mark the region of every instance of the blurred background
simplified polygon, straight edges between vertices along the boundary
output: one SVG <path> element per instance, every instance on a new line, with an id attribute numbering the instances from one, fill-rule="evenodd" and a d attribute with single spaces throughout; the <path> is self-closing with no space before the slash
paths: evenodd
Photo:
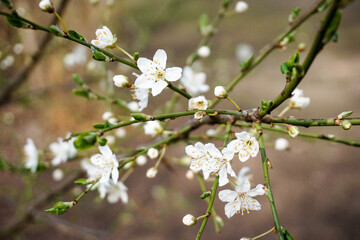
<path id="1" fill-rule="evenodd" d="M 116 74 L 127 75 L 131 80 L 135 80 L 132 69 L 121 64 L 92 61 L 90 51 L 64 39 L 52 38 L 45 48 L 41 43 L 46 33 L 9 27 L 2 15 L 0 21 L 0 88 L 4 89 L 6 85 L 18 76 L 31 61 L 31 56 L 39 51 L 43 54 L 32 70 L 25 76 L 21 85 L 11 96 L 11 100 L 0 106 L 0 156 L 17 166 L 24 163 L 23 147 L 27 138 L 32 138 L 38 149 L 42 149 L 45 159 L 51 160 L 51 154 L 48 149 L 49 144 L 71 132 L 91 130 L 92 124 L 103 121 L 101 117 L 105 111 L 113 111 L 120 119 L 127 113 L 118 107 L 104 102 L 84 99 L 73 94 L 72 89 L 77 87 L 72 78 L 73 73 L 78 73 L 95 92 L 132 101 L 130 90 L 113 88 L 112 77 Z M 171 167 L 161 166 L 157 178 L 149 179 L 145 177 L 146 170 L 155 164 L 150 159 L 146 166 L 139 167 L 126 181 L 130 200 L 127 205 L 120 203 L 112 204 L 100 199 L 96 192 L 91 192 L 75 207 L 62 216 L 47 215 L 42 211 L 58 200 L 70 201 L 79 191 L 79 187 L 73 187 L 35 207 L 32 221 L 27 221 L 8 239 L 194 239 L 200 224 L 190 228 L 181 224 L 182 217 L 188 213 L 198 216 L 206 211 L 207 204 L 199 198 L 202 193 L 196 179 L 190 180 L 184 177 L 188 168 L 171 164 L 171 159 L 184 157 L 184 142 L 170 147 L 166 155 Z M 281 224 L 297 239 L 360 239 L 360 192 L 360 153 L 358 148 L 319 140 L 290 139 L 290 150 L 280 152 L 273 148 L 275 139 L 282 135 L 265 133 L 268 155 L 274 168 L 270 171 L 273 190 Z M 68 28 L 78 31 L 89 41 L 95 38 L 95 30 L 106 24 L 118 38 L 118 45 L 132 53 L 138 51 L 142 57 L 151 58 L 157 49 L 162 48 L 168 53 L 168 66 L 184 67 L 187 58 L 197 47 L 201 37 L 197 30 L 200 14 L 207 13 L 210 19 L 214 19 L 222 0 L 168 0 L 136 0 L 109 1 L 99 0 L 96 5 L 87 0 L 70 0 L 61 15 Z M 338 43 L 329 43 L 316 59 L 300 86 L 306 96 L 311 98 L 311 104 L 301 111 L 293 110 L 287 114 L 302 118 L 310 117 L 317 118 L 334 117 L 346 110 L 354 111 L 353 117 L 360 117 L 360 89 L 359 78 L 360 4 L 356 1 L 343 10 L 343 17 L 338 34 Z M 213 86 L 224 85 L 240 72 L 239 58 L 235 52 L 239 44 L 246 44 L 256 54 L 286 28 L 289 12 L 296 7 L 301 7 L 300 15 L 312 6 L 313 1 L 275 1 L 249 1 L 249 11 L 224 18 L 210 43 L 211 55 L 195 63 L 195 68 L 207 73 L 207 82 L 212 88 L 205 96 L 209 99 L 213 98 Z M 296 42 L 288 45 L 287 49 L 275 51 L 238 84 L 230 96 L 244 109 L 258 107 L 262 99 L 266 100 L 274 98 L 283 88 L 285 81 L 280 71 L 280 64 L 288 60 L 301 41 L 310 46 L 324 12 L 310 19 L 296 31 Z M 22 219 L 29 205 L 61 184 L 53 180 L 51 170 L 36 175 L 11 173 L 3 170 L 0 175 L 0 227 L 5 227 L 14 220 Z M 237 239 L 255 236 L 272 228 L 273 224 L 269 203 L 264 196 L 257 198 L 262 205 L 262 210 L 240 215 L 227 219 L 223 210 L 224 204 L 216 197 L 215 208 L 225 223 L 220 236 L 216 236 L 212 222 L 208 222 L 203 239 Z M 13 0 L 14 4 L 20 15 L 46 26 L 50 25 L 53 16 L 39 10 L 37 1 Z M 128 127 L 126 139 L 116 139 L 113 149 L 119 154 L 125 148 L 148 144 L 151 138 L 142 136 L 143 129 Z M 358 127 L 354 126 L 348 132 L 339 127 L 318 127 L 300 130 L 322 134 L 334 134 L 340 138 L 360 140 Z M 171 96 L 171 90 L 166 90 L 158 97 L 150 97 L 149 106 L 144 112 L 150 114 L 160 113 Z M 253 177 L 253 186 L 263 182 L 260 155 L 245 164 L 251 167 Z M 60 166 L 67 177 L 79 169 L 79 161 L 74 161 Z M 188 117 L 171 122 L 170 128 L 177 129 L 187 122 Z M 187 101 L 180 99 L 175 111 L 183 111 L 187 105 Z M 89 157 L 98 151 L 94 149 L 79 153 L 79 157 Z M 243 165 L 235 160 L 233 169 L 238 172 Z M 218 108 L 233 108 L 228 102 L 223 101 Z M 277 239 L 276 235 L 268 235 L 263 239 Z M 200 128 L 196 133 L 205 133 L 206 128 Z M 61 0 L 53 0 L 57 7 Z M 118 50 L 111 50 L 116 54 L 122 56 Z M 301 55 L 302 60 L 306 55 L 306 50 Z M 76 53 L 82 58 L 73 58 Z M 274 114 L 281 112 L 282 106 Z"/>

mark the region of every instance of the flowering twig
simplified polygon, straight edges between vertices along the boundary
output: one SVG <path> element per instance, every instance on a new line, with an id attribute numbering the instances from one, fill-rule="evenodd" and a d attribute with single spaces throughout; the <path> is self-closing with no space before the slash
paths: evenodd
<path id="1" fill-rule="evenodd" d="M 268 116 L 270 117 L 266 117 L 261 120 L 264 123 L 282 123 L 289 124 L 297 126 L 309 127 L 314 126 L 336 126 L 340 125 L 339 121 L 335 118 L 314 119 L 305 119 L 287 118 L 282 118 L 274 117 Z M 342 120 L 347 120 L 353 125 L 360 125 L 360 118 L 345 118 Z"/>
<path id="2" fill-rule="evenodd" d="M 265 184 L 267 188 L 266 195 L 269 199 L 270 204 L 277 233 L 278 233 L 279 239 L 280 240 L 284 240 L 284 237 L 281 230 L 281 226 L 279 220 L 279 219 L 276 208 L 271 186 L 270 181 L 268 167 L 268 159 L 266 155 L 264 142 L 263 137 L 263 133 L 261 127 L 259 123 L 256 124 L 256 130 L 257 128 L 259 146 L 261 154 L 263 171 Z"/>

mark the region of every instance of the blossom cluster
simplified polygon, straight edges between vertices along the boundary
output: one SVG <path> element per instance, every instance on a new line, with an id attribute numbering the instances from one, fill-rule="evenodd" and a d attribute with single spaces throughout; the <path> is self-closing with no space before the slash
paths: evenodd
<path id="1" fill-rule="evenodd" d="M 247 161 L 251 157 L 256 157 L 259 151 L 259 144 L 253 135 L 247 132 L 235 133 L 236 139 L 227 144 L 227 146 L 220 151 L 213 143 L 208 143 L 204 144 L 200 142 L 195 143 L 195 145 L 190 145 L 185 148 L 186 153 L 190 160 L 190 169 L 195 172 L 199 172 L 202 171 L 204 179 L 208 179 L 210 175 L 215 175 L 219 177 L 219 186 L 223 186 L 229 183 L 229 175 L 236 179 L 235 191 L 229 190 L 223 190 L 219 192 L 219 197 L 221 201 L 228 202 L 225 206 L 225 213 L 228 218 L 232 217 L 236 213 L 243 213 L 245 211 L 249 212 L 249 210 L 260 210 L 261 206 L 259 202 L 252 198 L 255 196 L 265 194 L 264 186 L 260 184 L 254 189 L 250 189 L 250 182 L 242 170 L 237 177 L 231 166 L 232 160 L 236 154 L 241 162 Z"/>

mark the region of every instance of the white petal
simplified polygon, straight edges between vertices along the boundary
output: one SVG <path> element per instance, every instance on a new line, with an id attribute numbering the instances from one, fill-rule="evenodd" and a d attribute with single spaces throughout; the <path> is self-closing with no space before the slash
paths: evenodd
<path id="1" fill-rule="evenodd" d="M 258 184 L 255 188 L 250 190 L 249 192 L 248 190 L 248 194 L 253 197 L 258 195 L 262 195 L 265 194 L 264 187 L 262 184 Z"/>
<path id="2" fill-rule="evenodd" d="M 141 88 L 148 89 L 152 87 L 154 85 L 155 81 L 150 78 L 148 78 L 144 75 L 146 74 L 143 74 L 139 76 L 135 81 L 135 83 L 134 83 L 136 88 Z"/>
<path id="3" fill-rule="evenodd" d="M 231 175 L 232 177 L 236 177 L 236 174 L 233 170 L 230 164 L 227 164 L 227 173 Z"/>
<path id="4" fill-rule="evenodd" d="M 99 146 L 99 147 L 100 152 L 105 156 L 103 157 L 110 158 L 111 158 L 112 154 L 113 154 L 109 146 L 107 145 L 103 146 Z"/>
<path id="5" fill-rule="evenodd" d="M 119 171 L 118 171 L 117 167 L 114 167 L 112 170 L 111 176 L 114 183 L 117 183 L 119 175 Z"/>
<path id="6" fill-rule="evenodd" d="M 218 174 L 219 176 L 219 186 L 223 186 L 227 184 L 229 181 L 227 177 L 227 171 L 225 167 L 222 167 L 219 172 Z"/>
<path id="7" fill-rule="evenodd" d="M 239 152 L 239 159 L 241 162 L 245 162 L 246 161 L 250 158 L 250 154 L 249 151 L 245 151 L 241 149 Z"/>
<path id="8" fill-rule="evenodd" d="M 98 165 L 103 164 L 101 163 L 105 160 L 103 160 L 103 156 L 100 154 L 97 154 L 93 155 L 90 159 L 90 160 L 92 164 L 97 166 Z"/>
<path id="9" fill-rule="evenodd" d="M 146 74 L 155 72 L 155 68 L 153 68 L 153 62 L 150 60 L 146 58 L 139 58 L 137 62 L 137 65 L 141 72 L 146 73 Z"/>
<path id="10" fill-rule="evenodd" d="M 234 149 L 230 148 L 225 148 L 221 151 L 222 153 L 228 161 L 232 160 L 234 156 Z"/>
<path id="11" fill-rule="evenodd" d="M 247 132 L 244 131 L 240 133 L 235 133 L 235 136 L 240 140 L 244 140 L 248 138 L 250 138 L 250 134 Z"/>
<path id="12" fill-rule="evenodd" d="M 241 181 L 238 181 L 238 186 L 236 186 L 235 190 L 240 193 L 243 192 L 248 192 L 250 189 L 250 183 L 248 179 L 249 178 L 242 178 Z"/>
<path id="13" fill-rule="evenodd" d="M 224 202 L 231 202 L 235 200 L 238 196 L 237 192 L 230 190 L 224 190 L 220 191 L 218 195 L 220 200 Z"/>
<path id="14" fill-rule="evenodd" d="M 152 93 L 153 96 L 155 96 L 161 93 L 163 89 L 167 87 L 168 83 L 164 81 L 160 80 L 162 81 L 158 81 L 154 84 L 153 84 L 151 93 Z"/>
<path id="15" fill-rule="evenodd" d="M 182 73 L 182 69 L 178 67 L 173 67 L 171 68 L 167 68 L 165 72 L 165 76 L 166 80 L 171 81 L 175 81 L 181 78 Z"/>
<path id="16" fill-rule="evenodd" d="M 226 203 L 224 210 L 225 208 L 225 213 L 228 218 L 232 217 L 238 210 L 238 204 L 234 203 L 236 202 L 231 202 L 227 204 Z"/>
<path id="17" fill-rule="evenodd" d="M 157 62 L 164 70 L 166 67 L 167 55 L 165 51 L 162 49 L 158 49 L 154 55 L 153 60 L 155 62 Z"/>

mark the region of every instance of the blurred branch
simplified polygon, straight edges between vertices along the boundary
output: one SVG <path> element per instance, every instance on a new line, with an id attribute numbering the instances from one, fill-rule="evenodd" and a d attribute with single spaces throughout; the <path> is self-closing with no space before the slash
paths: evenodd
<path id="1" fill-rule="evenodd" d="M 33 221 L 35 215 L 38 208 L 45 204 L 54 197 L 59 194 L 67 191 L 74 185 L 73 181 L 77 179 L 81 176 L 82 172 L 76 172 L 67 178 L 63 180 L 60 184 L 55 187 L 49 192 L 42 195 L 31 204 L 27 209 L 21 218 L 13 221 L 5 227 L 0 230 L 0 238 L 4 239 L 19 233 L 21 231 L 26 227 L 28 223 Z"/>
<path id="2" fill-rule="evenodd" d="M 1 88 L 0 97 L 0 106 L 10 102 L 12 95 L 28 78 L 31 73 L 35 67 L 39 62 L 43 55 L 47 46 L 52 38 L 53 35 L 49 34 L 45 35 L 40 43 L 37 52 L 30 58 L 32 59 L 31 63 L 27 66 L 16 76 L 8 82 L 6 86 L 2 89 Z M 57 9 L 58 14 L 62 14 L 64 11 L 66 7 L 69 2 L 69 0 L 61 0 L 61 1 L 58 8 Z M 51 25 L 55 25 L 58 21 L 58 17 L 54 16 L 51 22 Z"/>
<path id="3" fill-rule="evenodd" d="M 281 34 L 277 37 L 270 43 L 264 47 L 262 49 L 260 53 L 255 59 L 247 68 L 243 69 L 239 75 L 237 76 L 227 85 L 226 90 L 228 92 L 232 91 L 233 89 L 243 78 L 245 76 L 250 72 L 260 63 L 274 50 L 279 47 L 279 42 L 296 29 L 310 17 L 318 12 L 318 7 L 326 0 L 321 0 L 317 2 L 307 11 L 307 12 L 302 15 L 294 22 Z M 214 108 L 220 101 L 221 100 L 217 98 L 212 101 L 213 102 L 209 108 Z"/>

